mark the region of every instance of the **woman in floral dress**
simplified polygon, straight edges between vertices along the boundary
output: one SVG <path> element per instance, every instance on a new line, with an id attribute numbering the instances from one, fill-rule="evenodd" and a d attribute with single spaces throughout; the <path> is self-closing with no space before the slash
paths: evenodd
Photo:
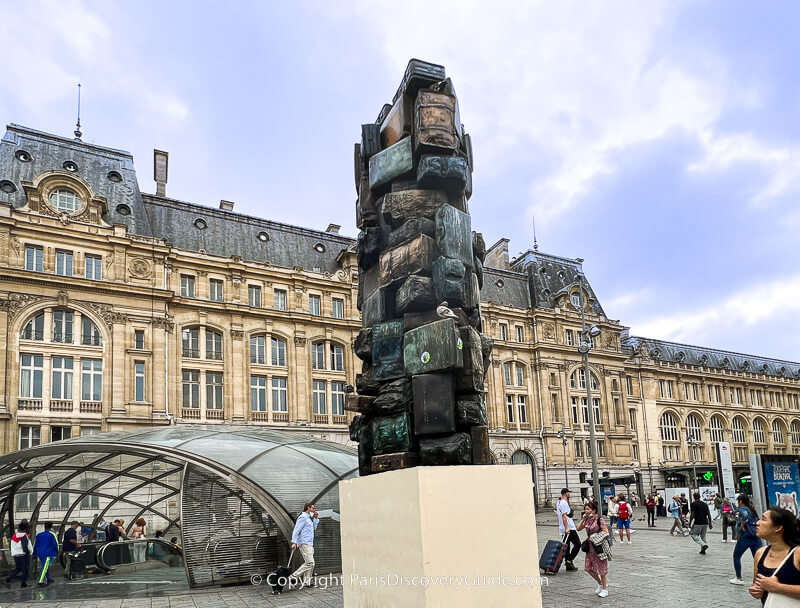
<path id="1" fill-rule="evenodd" d="M 587 546 L 589 546 L 585 561 L 585 569 L 599 585 L 594 592 L 600 597 L 608 597 L 607 582 L 608 560 L 601 560 L 597 553 L 593 544 L 590 540 Z M 598 507 L 597 502 L 591 501 L 587 503 L 583 517 L 577 525 L 577 531 L 586 529 L 587 533 L 587 540 L 591 535 L 602 531 L 609 535 L 608 527 L 598 512 Z"/>

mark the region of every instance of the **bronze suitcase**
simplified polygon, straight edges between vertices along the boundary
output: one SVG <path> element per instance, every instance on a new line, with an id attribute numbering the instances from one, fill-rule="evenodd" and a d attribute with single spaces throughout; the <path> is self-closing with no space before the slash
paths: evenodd
<path id="1" fill-rule="evenodd" d="M 456 100 L 454 96 L 424 89 L 419 91 L 415 104 L 414 147 L 417 152 L 428 151 L 451 151 L 457 149 L 459 143 L 455 121 Z"/>

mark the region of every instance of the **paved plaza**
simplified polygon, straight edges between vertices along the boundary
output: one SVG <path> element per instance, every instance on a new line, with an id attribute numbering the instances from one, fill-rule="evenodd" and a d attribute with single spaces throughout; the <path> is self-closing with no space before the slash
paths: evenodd
<path id="1" fill-rule="evenodd" d="M 582 557 L 575 561 L 582 571 L 569 573 L 562 569 L 558 575 L 546 578 L 543 590 L 544 606 L 555 608 L 583 608 L 590 605 L 631 607 L 672 604 L 679 606 L 758 606 L 744 588 L 727 583 L 733 574 L 731 555 L 734 545 L 721 543 L 721 530 L 716 527 L 710 534 L 708 555 L 698 555 L 699 547 L 690 538 L 670 537 L 667 532 L 672 520 L 659 519 L 657 529 L 647 529 L 641 521 L 634 521 L 633 544 L 615 545 L 609 578 L 610 596 L 601 600 L 594 595 L 595 582 L 582 570 Z M 63 579 L 47 589 L 16 589 L 0 591 L 0 605 L 4 608 L 40 607 L 77 608 L 213 608 L 280 607 L 341 608 L 343 604 L 341 587 L 302 589 L 274 596 L 266 585 L 220 587 L 192 590 L 163 584 L 156 578 L 149 580 L 146 576 L 158 576 L 154 573 L 142 573 L 128 577 L 110 576 L 68 585 Z M 555 515 L 543 511 L 539 516 L 538 532 L 540 549 L 549 538 L 556 538 Z M 745 577 L 753 570 L 749 552 L 742 561 Z"/>

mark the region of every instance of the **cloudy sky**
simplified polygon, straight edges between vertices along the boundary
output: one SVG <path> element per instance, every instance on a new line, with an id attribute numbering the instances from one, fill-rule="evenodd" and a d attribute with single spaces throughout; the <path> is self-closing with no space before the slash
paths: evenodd
<path id="1" fill-rule="evenodd" d="M 793 2 L 423 2 L 125 2 L 0 0 L 0 22 L 6 24 L 0 69 L 0 119 L 68 136 L 74 127 L 76 82 L 83 83 L 83 140 L 134 152 L 142 190 L 152 192 L 152 148 L 170 151 L 169 196 L 211 206 L 221 199 L 234 200 L 238 211 L 321 229 L 334 222 L 354 236 L 352 150 L 363 122 L 373 121 L 383 103 L 390 101 L 410 56 L 445 64 L 459 95 L 462 120 L 473 138 L 476 161 L 471 209 L 474 224 L 490 242 L 510 237 L 512 255 L 531 247 L 533 216 L 541 251 L 579 258 L 608 315 L 631 327 L 634 334 L 800 361 L 800 269 L 795 264 L 800 225 L 800 81 L 798 75 L 800 4 Z"/>

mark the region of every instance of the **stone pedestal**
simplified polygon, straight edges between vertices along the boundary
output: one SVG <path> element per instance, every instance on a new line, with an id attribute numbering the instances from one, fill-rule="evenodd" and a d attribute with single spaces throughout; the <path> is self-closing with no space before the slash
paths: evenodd
<path id="1" fill-rule="evenodd" d="M 415 467 L 339 482 L 344 608 L 390 607 L 407 608 L 498 607 L 522 606 L 536 608 L 542 606 L 534 507 L 529 467 L 513 466 L 472 465 L 444 467 Z"/>

